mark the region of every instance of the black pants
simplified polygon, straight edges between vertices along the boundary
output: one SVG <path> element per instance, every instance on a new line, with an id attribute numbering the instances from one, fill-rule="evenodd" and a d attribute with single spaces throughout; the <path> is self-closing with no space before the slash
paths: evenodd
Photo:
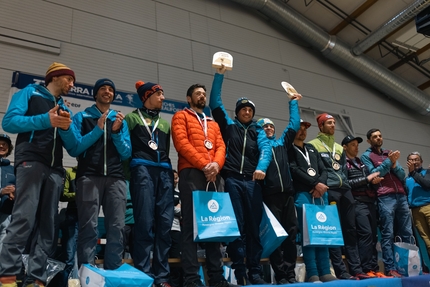
<path id="1" fill-rule="evenodd" d="M 328 189 L 328 202 L 331 203 L 336 202 L 343 234 L 344 242 L 344 251 L 349 266 L 349 270 L 352 275 L 363 273 L 360 262 L 360 258 L 358 253 L 357 242 L 356 222 L 355 221 L 356 216 L 355 211 L 355 201 L 350 190 L 346 190 Z M 338 276 L 347 271 L 345 265 L 342 260 L 342 248 L 329 248 L 331 262 L 337 277 Z"/>
<path id="2" fill-rule="evenodd" d="M 297 255 L 296 238 L 298 230 L 298 224 L 294 202 L 294 197 L 284 193 L 277 193 L 265 196 L 263 191 L 263 198 L 264 202 L 287 232 L 288 236 L 284 241 L 281 246 L 276 249 L 270 256 L 270 263 L 275 274 L 275 278 L 278 282 L 282 279 L 290 279 L 295 278 L 295 268 Z"/>
<path id="3" fill-rule="evenodd" d="M 192 192 L 198 190 L 206 190 L 206 178 L 203 172 L 197 169 L 189 168 L 180 171 L 179 176 L 180 180 L 179 185 L 181 205 L 182 221 L 182 255 L 181 262 L 184 275 L 185 284 L 199 280 L 200 276 L 198 275 L 199 265 L 197 255 L 197 244 L 193 239 L 193 211 Z M 223 279 L 223 267 L 222 256 L 220 248 L 220 243 L 210 242 L 205 243 L 207 273 L 209 278 L 210 284 L 216 283 Z M 218 174 L 216 184 L 219 192 L 222 187 L 219 182 L 221 178 Z M 209 188 L 213 191 L 214 186 L 210 183 Z"/>
<path id="4" fill-rule="evenodd" d="M 376 203 L 371 201 L 367 202 L 364 202 L 356 200 L 355 203 L 356 219 L 357 235 L 358 249 L 361 261 L 361 265 L 364 272 L 375 271 L 379 270 L 377 259 L 377 252 L 376 248 L 377 238 L 377 216 Z"/>

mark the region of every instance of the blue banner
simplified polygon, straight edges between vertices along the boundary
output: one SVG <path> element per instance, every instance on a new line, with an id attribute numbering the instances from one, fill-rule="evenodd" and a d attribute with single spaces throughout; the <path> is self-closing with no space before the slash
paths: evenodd
<path id="1" fill-rule="evenodd" d="M 114 105 L 123 106 L 131 108 L 142 108 L 142 103 L 138 96 L 138 94 L 125 91 L 116 90 L 116 94 L 112 103 Z M 24 89 L 27 85 L 35 83 L 37 84 L 44 83 L 44 77 L 15 71 L 13 73 L 11 86 L 20 89 Z M 79 83 L 75 83 L 73 88 L 70 91 L 67 96 L 72 98 L 91 101 L 92 102 L 86 106 L 90 106 L 94 102 L 93 95 L 93 86 L 86 85 Z M 183 109 L 189 105 L 185 102 L 170 100 L 165 99 L 163 103 L 162 112 L 172 114 Z M 86 107 L 80 107 L 80 104 L 71 102 L 72 105 L 79 105 L 72 108 L 81 108 L 82 110 Z M 206 115 L 210 115 L 210 111 L 207 106 L 204 111 Z"/>

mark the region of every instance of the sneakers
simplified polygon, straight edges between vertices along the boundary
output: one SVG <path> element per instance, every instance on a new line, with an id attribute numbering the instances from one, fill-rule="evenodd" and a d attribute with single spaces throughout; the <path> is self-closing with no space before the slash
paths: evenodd
<path id="1" fill-rule="evenodd" d="M 323 282 L 328 282 L 336 280 L 339 280 L 336 277 L 331 274 L 326 274 L 324 275 L 319 277 L 319 280 Z"/>
<path id="2" fill-rule="evenodd" d="M 387 272 L 386 273 L 387 276 L 391 276 L 395 278 L 400 278 L 404 277 L 395 270 L 391 270 Z"/>
<path id="3" fill-rule="evenodd" d="M 368 271 L 370 272 L 365 273 L 369 276 L 373 278 L 393 278 L 393 276 L 387 276 L 381 272 L 377 271 Z"/>
<path id="4" fill-rule="evenodd" d="M 357 280 L 361 280 L 373 278 L 373 277 L 368 275 L 364 273 L 359 273 L 355 274 L 355 277 L 359 279 Z"/>
<path id="5" fill-rule="evenodd" d="M 155 284 L 155 287 L 171 287 L 171 285 L 167 282 L 163 282 Z"/>
<path id="6" fill-rule="evenodd" d="M 347 272 L 345 272 L 343 273 L 339 276 L 338 275 L 338 279 L 345 280 L 357 280 L 359 279 L 353 276 Z"/>
<path id="7" fill-rule="evenodd" d="M 253 275 L 249 277 L 249 282 L 253 285 L 271 285 L 269 284 L 262 279 L 260 275 L 256 274 L 253 274 Z"/>
<path id="8" fill-rule="evenodd" d="M 316 283 L 317 282 L 321 282 L 319 277 L 316 275 L 312 275 L 314 276 L 309 277 L 307 281 L 308 282 L 312 282 Z"/>
<path id="9" fill-rule="evenodd" d="M 290 283 L 287 279 L 283 278 L 277 282 L 277 285 L 283 285 L 290 284 Z"/>
<path id="10" fill-rule="evenodd" d="M 186 282 L 184 285 L 184 287 L 200 287 L 205 286 L 202 282 L 201 280 L 194 280 L 196 281 Z"/>

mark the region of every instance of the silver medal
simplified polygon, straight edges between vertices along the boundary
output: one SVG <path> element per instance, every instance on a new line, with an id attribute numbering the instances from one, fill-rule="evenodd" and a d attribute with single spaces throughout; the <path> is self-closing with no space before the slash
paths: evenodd
<path id="1" fill-rule="evenodd" d="M 315 169 L 311 168 L 308 168 L 307 171 L 308 175 L 313 176 L 317 175 L 316 174 L 316 173 Z"/>
<path id="2" fill-rule="evenodd" d="M 151 149 L 156 150 L 158 149 L 158 146 L 156 142 L 152 140 L 150 140 L 149 142 L 148 140 L 148 145 Z"/>
<path id="3" fill-rule="evenodd" d="M 211 149 L 213 148 L 213 145 L 211 141 L 209 140 L 205 140 L 204 143 L 205 147 L 210 150 Z"/>
<path id="4" fill-rule="evenodd" d="M 337 171 L 338 169 L 339 171 L 340 167 L 339 163 L 335 162 L 333 162 L 332 165 L 333 169 Z"/>
<path id="5" fill-rule="evenodd" d="M 335 154 L 334 158 L 335 158 L 336 161 L 339 161 L 341 157 L 340 156 L 339 154 Z"/>

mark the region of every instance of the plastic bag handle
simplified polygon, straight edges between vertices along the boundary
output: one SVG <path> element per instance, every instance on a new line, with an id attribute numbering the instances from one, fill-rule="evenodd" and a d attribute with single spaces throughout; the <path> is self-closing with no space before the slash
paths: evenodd
<path id="1" fill-rule="evenodd" d="M 411 244 L 416 245 L 416 241 L 415 237 L 411 235 L 410 237 L 411 241 L 410 239 Z M 399 241 L 396 241 L 398 237 L 400 241 L 399 242 L 401 243 L 403 242 L 400 236 L 396 235 L 395 238 L 394 242 L 397 242 Z M 413 243 L 412 241 L 413 238 Z"/>
<path id="2" fill-rule="evenodd" d="M 209 181 L 208 183 L 207 181 L 206 192 L 208 192 L 209 186 L 211 183 L 213 184 L 215 188 L 215 192 L 217 192 L 217 187 L 215 182 L 213 182 Z"/>
<path id="3" fill-rule="evenodd" d="M 322 197 L 319 198 L 321 202 L 321 205 L 325 205 L 323 200 Z M 315 197 L 312 196 L 312 202 L 315 206 Z"/>

